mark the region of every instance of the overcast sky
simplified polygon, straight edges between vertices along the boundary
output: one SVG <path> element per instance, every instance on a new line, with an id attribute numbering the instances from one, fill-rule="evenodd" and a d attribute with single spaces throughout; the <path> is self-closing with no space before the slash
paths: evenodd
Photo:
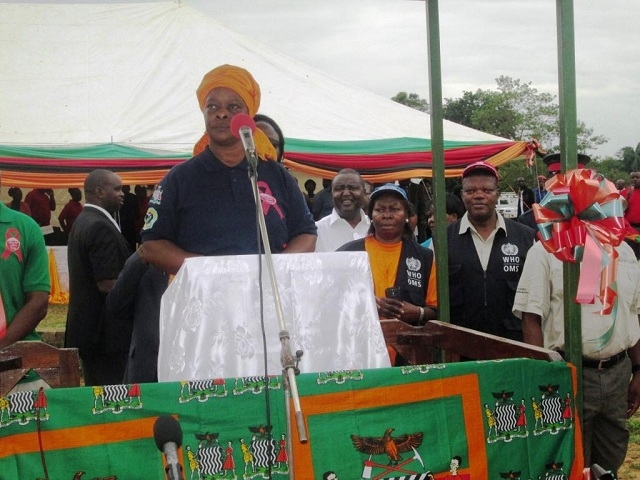
<path id="1" fill-rule="evenodd" d="M 184 3 L 212 16 L 232 29 L 329 75 L 389 98 L 401 91 L 413 92 L 428 100 L 428 86 L 425 2 L 416 0 L 180 0 Z M 556 37 L 556 0 L 439 0 L 443 97 L 457 98 L 465 91 L 496 88 L 495 78 L 504 75 L 530 83 L 540 91 L 558 94 L 558 75 Z M 624 146 L 636 146 L 640 141 L 640 27 L 640 0 L 574 0 L 578 117 L 594 129 L 594 133 L 606 136 L 610 141 L 593 153 L 602 156 L 613 155 Z M 125 3 L 120 0 L 87 0 L 79 3 Z M 67 0 L 48 0 L 49 3 L 74 3 Z M 26 2 L 47 4 L 46 0 Z M 336 108 L 340 108 L 340 99 L 336 99 Z"/>
<path id="2" fill-rule="evenodd" d="M 186 4 L 205 12 L 239 32 L 331 75 L 389 98 L 400 91 L 414 92 L 428 99 L 428 80 L 425 2 L 411 0 L 183 0 Z M 556 22 L 556 1 L 550 0 L 439 0 L 443 97 L 459 98 L 464 90 L 496 89 L 495 79 L 502 74 L 529 83 L 540 91 L 558 94 L 558 72 Z M 640 0 L 574 0 L 578 118 L 611 140 L 594 153 L 602 156 L 611 155 L 624 146 L 636 146 L 640 141 L 640 30 Z"/>

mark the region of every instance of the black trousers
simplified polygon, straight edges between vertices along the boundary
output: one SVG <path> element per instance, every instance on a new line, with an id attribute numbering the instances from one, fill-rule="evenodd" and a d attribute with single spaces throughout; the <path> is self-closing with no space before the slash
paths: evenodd
<path id="1" fill-rule="evenodd" d="M 98 386 L 122 384 L 128 356 L 127 352 L 116 352 L 118 353 L 102 354 L 86 356 L 80 355 L 83 370 L 84 384 L 87 386 Z"/>

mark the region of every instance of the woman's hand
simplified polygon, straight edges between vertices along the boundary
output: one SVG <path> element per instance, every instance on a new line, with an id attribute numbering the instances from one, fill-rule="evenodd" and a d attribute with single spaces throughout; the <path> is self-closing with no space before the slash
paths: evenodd
<path id="1" fill-rule="evenodd" d="M 421 307 L 408 302 L 402 302 L 402 315 L 398 318 L 402 321 L 411 325 L 416 326 L 422 325 L 427 321 L 424 317 L 424 313 L 421 313 Z M 424 312 L 424 308 L 423 306 L 422 312 Z"/>
<path id="2" fill-rule="evenodd" d="M 379 317 L 385 319 L 397 319 L 414 326 L 419 326 L 424 325 L 428 320 L 436 319 L 436 313 L 431 307 L 422 307 L 423 311 L 421 313 L 421 307 L 408 302 L 403 302 L 399 300 L 385 297 L 376 297 L 376 301 L 378 310 Z"/>
<path id="3" fill-rule="evenodd" d="M 396 299 L 383 297 L 376 297 L 376 301 L 379 317 L 383 319 L 400 319 L 404 313 L 403 306 L 404 302 Z"/>

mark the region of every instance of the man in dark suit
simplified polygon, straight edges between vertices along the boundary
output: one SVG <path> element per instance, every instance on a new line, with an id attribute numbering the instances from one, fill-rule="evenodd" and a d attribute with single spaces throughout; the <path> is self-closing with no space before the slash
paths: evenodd
<path id="1" fill-rule="evenodd" d="M 530 209 L 535 201 L 535 195 L 532 189 L 526 185 L 524 178 L 521 177 L 517 179 L 518 191 L 518 196 L 517 215 L 518 217 Z"/>
<path id="2" fill-rule="evenodd" d="M 112 215 L 119 210 L 123 202 L 122 182 L 114 172 L 100 169 L 91 172 L 84 182 L 85 206 L 73 225 L 68 240 L 68 257 L 70 297 L 65 338 L 65 347 L 78 347 L 86 385 L 105 385 L 122 383 L 131 334 L 131 330 L 104 322 L 104 303 L 106 295 L 111 289 L 131 252 Z"/>
<path id="3" fill-rule="evenodd" d="M 137 252 L 128 259 L 115 284 L 106 298 L 106 307 L 108 318 L 132 326 L 132 337 L 124 377 L 124 384 L 139 383 L 150 383 L 158 381 L 157 369 L 159 345 L 159 321 L 161 301 L 162 296 L 168 285 L 168 275 L 150 264 L 145 263 Z"/>

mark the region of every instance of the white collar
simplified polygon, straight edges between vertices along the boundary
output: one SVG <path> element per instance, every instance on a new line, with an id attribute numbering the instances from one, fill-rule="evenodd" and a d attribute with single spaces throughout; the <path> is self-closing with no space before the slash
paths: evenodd
<path id="1" fill-rule="evenodd" d="M 120 227 L 111 214 L 102 207 L 99 206 L 91 203 L 85 203 L 85 207 L 91 207 L 96 209 L 103 213 L 116 227 L 121 232 Z"/>

